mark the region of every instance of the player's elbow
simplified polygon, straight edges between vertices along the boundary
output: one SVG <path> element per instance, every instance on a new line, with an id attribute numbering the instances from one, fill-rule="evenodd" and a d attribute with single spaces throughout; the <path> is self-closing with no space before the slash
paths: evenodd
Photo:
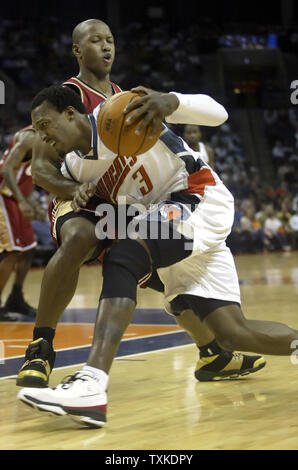
<path id="1" fill-rule="evenodd" d="M 31 165 L 31 174 L 33 181 L 35 185 L 41 186 L 41 184 L 43 180 L 43 172 L 39 166 L 37 165 Z"/>
<path id="2" fill-rule="evenodd" d="M 216 115 L 214 118 L 212 126 L 219 126 L 226 122 L 229 116 L 228 117 L 228 113 L 224 107 L 225 106 L 223 106 L 219 104 L 218 107 Z"/>

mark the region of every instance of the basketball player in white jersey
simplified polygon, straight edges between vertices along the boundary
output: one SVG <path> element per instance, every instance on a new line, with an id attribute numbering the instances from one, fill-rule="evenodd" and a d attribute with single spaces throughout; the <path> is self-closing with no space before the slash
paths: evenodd
<path id="1" fill-rule="evenodd" d="M 103 249 L 93 232 L 97 219 L 89 212 L 74 214 L 67 199 L 71 199 L 78 186 L 76 182 L 66 180 L 56 168 L 58 155 L 55 149 L 43 142 L 38 142 L 33 150 L 34 155 L 32 172 L 37 183 L 56 196 L 50 215 L 52 234 L 59 247 L 47 266 L 43 278 L 35 326 L 33 332 L 33 342 L 29 344 L 24 363 L 19 372 L 16 384 L 23 386 L 46 386 L 55 361 L 55 353 L 53 349 L 53 341 L 57 324 L 63 312 L 74 294 L 80 267 L 83 262 Z M 109 77 L 115 54 L 112 34 L 108 26 L 100 20 L 87 20 L 76 26 L 73 32 L 73 50 L 79 65 L 79 75 L 63 83 L 77 90 L 88 112 L 92 112 L 94 106 L 115 92 L 121 91 L 118 86 L 110 82 Z M 178 324 L 187 330 L 200 350 L 200 357 L 195 369 L 195 375 L 198 380 L 210 380 L 221 377 L 227 378 L 229 374 L 234 377 L 237 370 L 240 375 L 259 370 L 254 365 L 255 358 L 235 355 L 222 350 L 208 329 L 190 311 L 188 318 L 184 315 L 177 318 Z M 156 274 L 149 279 L 148 287 L 164 289 Z M 212 362 L 216 360 L 216 367 Z"/>
<path id="2" fill-rule="evenodd" d="M 224 242 L 231 228 L 234 213 L 232 196 L 214 172 L 178 138 L 165 127 L 158 143 L 142 156 L 125 158 L 127 180 L 113 181 L 112 199 L 117 202 L 119 196 L 125 193 L 130 201 L 157 202 L 157 194 L 162 200 L 170 197 L 170 204 L 177 207 L 187 201 L 191 206 L 189 216 L 184 225 L 180 219 L 172 231 L 180 232 L 183 238 L 129 240 L 121 240 L 111 248 L 104 260 L 104 280 L 93 343 L 87 364 L 66 383 L 51 390 L 22 389 L 19 398 L 37 409 L 51 411 L 57 414 L 76 416 L 80 422 L 99 428 L 105 424 L 106 414 L 108 374 L 122 336 L 130 321 L 135 310 L 137 282 L 153 269 L 158 268 L 166 283 L 166 296 L 174 313 L 179 314 L 189 307 L 206 322 L 218 341 L 230 350 L 237 349 L 277 355 L 292 355 L 291 342 L 298 339 L 298 332 L 280 323 L 251 320 L 245 320 L 240 307 L 240 296 L 236 272 L 232 257 Z M 32 104 L 32 117 L 34 125 L 52 145 L 64 153 L 70 153 L 75 149 L 79 150 L 77 161 L 71 168 L 71 174 L 89 176 L 93 182 L 96 174 L 89 169 L 93 161 L 93 170 L 105 172 L 119 157 L 107 150 L 94 134 L 94 120 L 69 106 L 57 106 L 58 89 L 42 91 Z M 165 117 L 170 123 L 195 122 L 204 125 L 217 125 L 226 119 L 225 110 L 207 96 L 152 93 L 130 104 L 126 110 L 136 109 L 134 116 L 129 120 L 144 118 L 143 126 L 158 122 Z M 158 154 L 168 167 L 163 189 L 153 190 L 155 181 L 161 183 L 162 173 L 156 166 Z M 199 264 L 201 259 L 205 264 L 203 273 L 198 270 L 198 280 L 193 276 L 194 268 L 189 277 L 183 263 Z M 82 197 L 88 199 L 97 188 L 94 183 L 87 183 L 85 195 L 81 190 L 75 203 Z M 184 147 L 184 156 L 179 165 L 176 152 L 181 153 Z M 191 248 L 186 248 L 185 241 L 193 241 Z M 166 204 L 162 202 L 158 206 L 160 213 Z M 150 176 L 151 186 L 143 175 Z M 101 182 L 97 190 L 104 191 Z M 75 157 L 72 153 L 69 162 L 74 161 Z M 84 159 L 88 164 L 83 171 Z"/>
<path id="3" fill-rule="evenodd" d="M 192 149 L 200 153 L 202 159 L 212 168 L 214 168 L 214 153 L 212 149 L 209 145 L 204 144 L 201 139 L 202 139 L 202 134 L 200 126 L 194 125 L 185 125 L 184 127 L 183 138 Z"/>

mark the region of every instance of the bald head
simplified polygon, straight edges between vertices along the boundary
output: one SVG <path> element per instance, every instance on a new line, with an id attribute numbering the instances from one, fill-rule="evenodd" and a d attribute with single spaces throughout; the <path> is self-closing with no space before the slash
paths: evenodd
<path id="1" fill-rule="evenodd" d="M 90 73 L 100 79 L 100 80 L 105 79 L 109 80 L 109 74 L 114 61 L 115 53 L 114 38 L 108 25 L 103 21 L 96 19 L 89 19 L 80 23 L 74 28 L 72 36 L 73 41 L 72 50 L 78 62 L 80 69 L 79 77 L 89 83 L 90 77 Z"/>
<path id="2" fill-rule="evenodd" d="M 103 25 L 107 27 L 108 29 L 108 26 L 103 21 L 96 19 L 88 19 L 78 24 L 73 30 L 72 34 L 72 38 L 73 44 L 79 44 L 90 31 L 90 29 L 94 27 L 95 26 Z"/>

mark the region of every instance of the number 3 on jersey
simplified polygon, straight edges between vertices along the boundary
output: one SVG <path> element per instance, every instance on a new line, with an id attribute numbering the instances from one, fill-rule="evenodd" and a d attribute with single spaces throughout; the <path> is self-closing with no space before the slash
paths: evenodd
<path id="1" fill-rule="evenodd" d="M 146 195 L 152 191 L 153 187 L 152 183 L 143 165 L 141 165 L 138 169 L 138 170 L 133 173 L 133 179 L 137 181 L 140 185 L 140 190 L 142 194 L 142 195 Z"/>

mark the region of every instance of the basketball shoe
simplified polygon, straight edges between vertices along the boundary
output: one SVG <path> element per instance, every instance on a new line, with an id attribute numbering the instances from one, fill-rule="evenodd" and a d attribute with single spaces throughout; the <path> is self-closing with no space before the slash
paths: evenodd
<path id="1" fill-rule="evenodd" d="M 39 411 L 46 412 L 59 416 L 68 415 L 78 422 L 90 427 L 94 427 L 99 428 L 104 426 L 106 422 L 107 394 L 93 376 L 92 372 L 82 370 L 77 372 L 72 376 L 68 377 L 66 381 L 61 383 L 55 388 L 38 389 L 32 388 L 23 388 L 18 394 L 18 399 Z"/>
<path id="2" fill-rule="evenodd" d="M 7 311 L 4 307 L 0 307 L 0 322 L 13 322 L 18 320 L 17 316 L 7 312 Z"/>
<path id="3" fill-rule="evenodd" d="M 16 385 L 24 387 L 33 387 L 42 388 L 47 387 L 50 374 L 53 368 L 56 356 L 55 351 L 50 346 L 48 342 L 42 338 L 40 338 L 30 343 L 26 351 L 25 361 L 17 375 Z"/>
<path id="4" fill-rule="evenodd" d="M 234 379 L 257 371 L 263 368 L 267 364 L 263 356 L 250 356 L 239 353 L 234 353 L 226 351 L 222 351 L 220 354 L 216 354 L 200 358 L 196 365 L 194 374 L 198 381 L 211 381 L 229 379 Z"/>
<path id="5" fill-rule="evenodd" d="M 19 286 L 14 286 L 13 290 L 12 291 L 8 297 L 4 306 L 7 312 L 19 313 L 30 317 L 35 317 L 36 315 L 37 310 L 26 302 L 23 296 L 23 292 Z"/>

